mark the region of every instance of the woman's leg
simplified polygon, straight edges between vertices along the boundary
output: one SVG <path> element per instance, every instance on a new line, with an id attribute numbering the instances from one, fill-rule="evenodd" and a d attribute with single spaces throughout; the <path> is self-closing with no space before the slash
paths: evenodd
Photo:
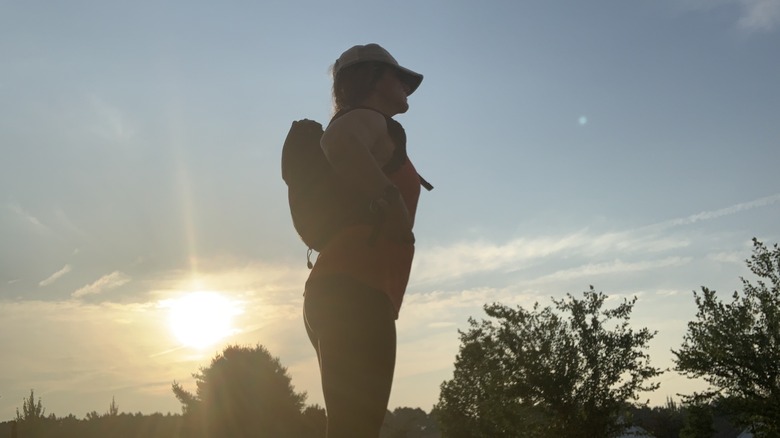
<path id="1" fill-rule="evenodd" d="M 396 348 L 395 321 L 391 303 L 384 293 L 349 281 L 330 281 L 308 286 L 304 307 L 307 330 L 318 355 L 328 420 L 328 438 L 377 438 L 386 413 L 393 378 Z"/>

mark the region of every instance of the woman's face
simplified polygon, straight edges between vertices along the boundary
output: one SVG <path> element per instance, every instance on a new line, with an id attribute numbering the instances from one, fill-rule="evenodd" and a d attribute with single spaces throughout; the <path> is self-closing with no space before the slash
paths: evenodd
<path id="1" fill-rule="evenodd" d="M 410 88 L 401 78 L 401 73 L 397 70 L 393 68 L 388 68 L 376 83 L 375 90 L 376 96 L 379 97 L 388 108 L 393 110 L 394 114 L 405 113 L 409 107 L 407 100 Z"/>

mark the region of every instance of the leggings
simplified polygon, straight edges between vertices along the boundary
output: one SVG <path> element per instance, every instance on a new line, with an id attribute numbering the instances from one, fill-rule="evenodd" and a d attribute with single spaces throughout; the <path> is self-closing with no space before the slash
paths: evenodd
<path id="1" fill-rule="evenodd" d="M 384 293 L 344 277 L 334 277 L 308 282 L 304 301 L 304 319 L 308 335 L 317 354 L 328 421 L 327 426 L 327 438 L 378 438 L 387 409 L 395 365 L 396 343 L 395 317 L 391 302 Z"/>

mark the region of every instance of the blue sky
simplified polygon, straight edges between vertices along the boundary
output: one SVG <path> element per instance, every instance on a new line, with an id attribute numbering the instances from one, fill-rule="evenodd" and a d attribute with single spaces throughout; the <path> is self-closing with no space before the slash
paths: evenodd
<path id="1" fill-rule="evenodd" d="M 308 392 L 308 403 L 322 403 L 315 358 L 301 323 L 301 288 L 306 275 L 305 249 L 291 229 L 280 171 L 280 148 L 291 121 L 305 117 L 325 121 L 331 116 L 329 66 L 349 45 L 379 42 L 403 64 L 426 75 L 421 87 L 410 99 L 411 111 L 399 117 L 408 132 L 410 154 L 420 172 L 437 187 L 422 197 L 416 228 L 418 248 L 410 286 L 400 318 L 398 363 L 391 405 L 429 408 L 437 401 L 440 382 L 450 378 L 462 328 L 490 301 L 523 306 L 586 290 L 590 284 L 616 298 L 638 296 L 633 323 L 659 331 L 650 349 L 654 365 L 666 367 L 695 311 L 691 291 L 705 285 L 728 294 L 739 287 L 752 236 L 771 244 L 780 241 L 780 180 L 776 177 L 780 153 L 780 0 L 670 0 L 632 2 L 598 1 L 248 2 L 0 2 L 0 254 L 0 420 L 10 419 L 31 387 L 57 416 L 106 410 L 114 396 L 122 412 L 179 412 L 169 384 L 176 379 L 192 389 L 191 375 L 227 343 L 264 344 L 287 365 L 297 388 Z M 232 327 L 221 341 L 204 349 L 182 346 L 168 325 L 175 300 L 194 291 L 213 291 L 229 301 Z M 661 377 L 661 389 L 645 396 L 654 403 L 701 386 L 670 372 Z"/>

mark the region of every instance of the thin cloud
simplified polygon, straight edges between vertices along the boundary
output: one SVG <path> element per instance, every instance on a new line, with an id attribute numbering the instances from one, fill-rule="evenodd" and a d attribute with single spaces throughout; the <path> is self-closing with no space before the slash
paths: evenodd
<path id="1" fill-rule="evenodd" d="M 780 23 L 780 0 L 738 0 L 742 6 L 743 12 L 737 24 L 740 28 L 752 31 L 756 31 L 769 32 L 775 29 Z"/>
<path id="2" fill-rule="evenodd" d="M 776 194 L 771 196 L 766 197 L 747 202 L 737 204 L 716 210 L 702 212 L 682 218 L 674 219 L 649 226 L 648 228 L 666 229 L 678 226 L 693 224 L 697 222 L 709 220 L 731 215 L 745 211 L 751 210 L 757 208 L 769 206 L 774 204 L 780 202 L 780 194 Z"/>
<path id="3" fill-rule="evenodd" d="M 687 247 L 691 244 L 690 239 L 667 235 L 668 231 L 674 228 L 691 225 L 777 204 L 780 200 L 780 193 L 770 196 L 714 210 L 708 211 L 619 232 L 592 233 L 585 230 L 561 236 L 543 236 L 532 238 L 519 238 L 500 244 L 483 241 L 459 242 L 452 245 L 420 250 L 417 257 L 414 276 L 416 284 L 424 284 L 433 281 L 453 280 L 480 273 L 500 271 L 514 271 L 528 268 L 547 257 L 564 255 L 568 257 L 580 256 L 589 258 L 606 255 L 610 256 L 635 254 L 662 253 Z"/>
<path id="4" fill-rule="evenodd" d="M 678 0 L 678 5 L 690 12 L 705 11 L 720 7 L 735 6 L 739 11 L 739 15 L 736 22 L 737 27 L 748 32 L 770 32 L 776 29 L 780 23 L 780 0 Z"/>
<path id="5" fill-rule="evenodd" d="M 73 270 L 70 265 L 66 264 L 63 268 L 54 273 L 47 278 L 39 282 L 39 286 L 43 287 L 48 286 L 52 284 L 60 278 Z"/>
<path id="6" fill-rule="evenodd" d="M 564 236 L 513 239 L 503 244 L 496 244 L 484 241 L 460 242 L 450 246 L 434 248 L 420 253 L 417 264 L 417 277 L 419 281 L 434 280 L 444 278 L 454 278 L 473 273 L 499 270 L 509 268 L 516 268 L 532 260 L 549 256 L 567 249 L 583 247 L 589 239 L 584 232 L 580 232 Z"/>
<path id="7" fill-rule="evenodd" d="M 70 232 L 80 237 L 86 237 L 87 233 L 77 226 L 62 209 L 57 209 L 53 212 L 59 229 L 65 230 Z"/>
<path id="8" fill-rule="evenodd" d="M 720 252 L 707 255 L 707 258 L 710 260 L 722 263 L 738 264 L 740 265 L 744 263 L 745 256 L 745 252 Z"/>
<path id="9" fill-rule="evenodd" d="M 590 257 L 616 252 L 625 254 L 636 253 L 657 253 L 686 247 L 691 243 L 686 239 L 673 238 L 629 230 L 631 231 L 595 234 L 584 231 L 562 236 L 549 236 L 515 239 L 501 245 L 481 241 L 475 242 L 462 242 L 449 247 L 441 247 L 422 252 L 419 257 L 416 278 L 421 282 L 451 278 L 458 278 L 470 274 L 502 270 L 511 271 L 525 268 L 543 258 L 564 254 L 571 256 L 579 255 Z"/>
<path id="10" fill-rule="evenodd" d="M 125 116 L 120 109 L 110 104 L 103 99 L 97 96 L 91 96 L 90 101 L 95 118 L 94 123 L 91 129 L 92 133 L 102 138 L 113 142 L 130 140 L 134 135 L 134 130 L 129 124 Z"/>
<path id="11" fill-rule="evenodd" d="M 45 225 L 36 217 L 28 212 L 23 208 L 19 205 L 14 203 L 9 203 L 11 204 L 6 204 L 7 208 L 16 214 L 20 217 L 26 222 L 31 224 L 37 228 L 45 231 L 49 231 L 49 228 Z"/>
<path id="12" fill-rule="evenodd" d="M 444 328 L 457 327 L 457 323 L 450 321 L 440 321 L 438 322 L 432 322 L 427 325 L 429 326 L 427 327 L 436 329 L 439 328 Z"/>
<path id="13" fill-rule="evenodd" d="M 125 274 L 118 271 L 111 272 L 112 273 L 105 275 L 96 281 L 81 288 L 72 293 L 72 298 L 78 298 L 89 295 L 99 294 L 107 290 L 113 289 L 123 285 L 130 281 L 130 277 Z"/>
<path id="14" fill-rule="evenodd" d="M 692 258 L 688 257 L 668 257 L 663 259 L 637 262 L 626 262 L 619 260 L 604 263 L 588 264 L 575 268 L 562 270 L 543 276 L 531 281 L 531 283 L 542 283 L 554 281 L 569 280 L 593 276 L 619 273 L 638 272 L 670 267 L 675 266 L 681 266 L 691 262 Z"/>

